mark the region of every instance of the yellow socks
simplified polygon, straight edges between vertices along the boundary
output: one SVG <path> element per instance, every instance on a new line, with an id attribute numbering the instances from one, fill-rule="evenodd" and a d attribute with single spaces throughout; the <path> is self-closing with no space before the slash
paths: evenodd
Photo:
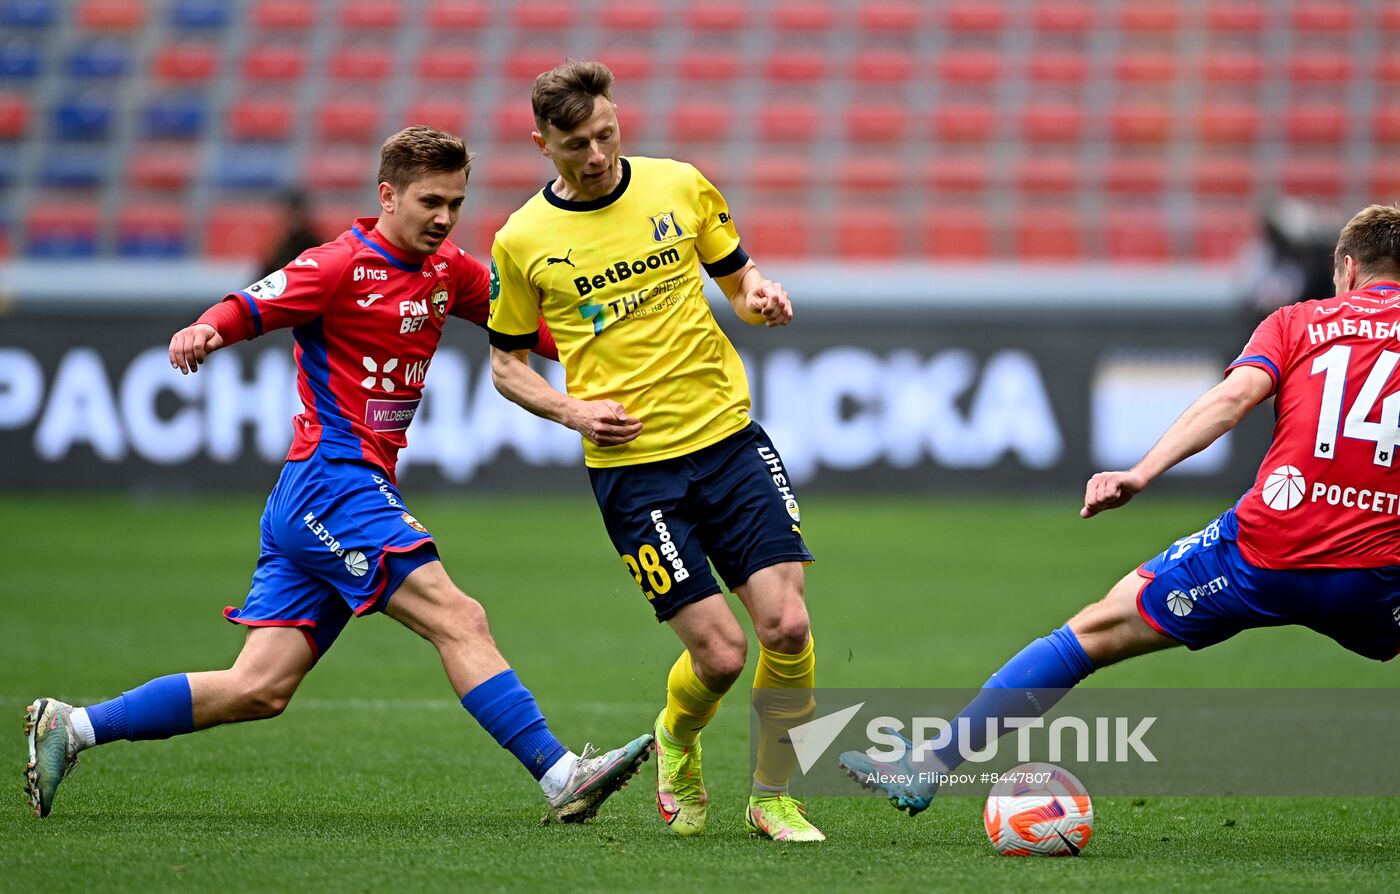
<path id="1" fill-rule="evenodd" d="M 710 721 L 716 712 L 723 694 L 713 692 L 696 676 L 689 651 L 684 651 L 670 670 L 667 683 L 667 702 L 663 720 L 665 730 L 676 743 L 689 746 L 695 743 L 701 731 Z"/>
<path id="2" fill-rule="evenodd" d="M 811 691 L 815 684 L 814 641 L 809 634 L 808 642 L 801 652 L 791 655 L 771 651 L 761 647 L 754 683 L 753 699 L 759 715 L 760 737 L 754 783 L 757 789 L 768 791 L 784 791 L 797 765 L 797 758 L 788 734 L 789 729 L 812 719 L 816 707 Z"/>

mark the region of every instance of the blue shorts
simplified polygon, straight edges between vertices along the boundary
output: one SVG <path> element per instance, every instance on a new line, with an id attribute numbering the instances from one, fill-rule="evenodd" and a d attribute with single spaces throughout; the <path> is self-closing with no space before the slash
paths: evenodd
<path id="1" fill-rule="evenodd" d="M 589 475 L 610 538 L 661 622 L 669 619 L 685 605 L 721 592 L 710 571 L 710 561 L 730 589 L 742 585 L 755 571 L 787 561 L 813 562 L 801 536 L 799 508 L 780 457 L 762 428 L 755 423 L 717 443 L 682 457 L 615 468 L 589 468 Z"/>
<path id="2" fill-rule="evenodd" d="M 438 558 L 434 542 L 427 529 L 409 513 L 394 484 L 378 468 L 364 463 L 313 458 L 286 462 L 261 519 L 261 552 L 244 607 L 224 609 L 226 619 L 249 627 L 280 626 L 301 628 L 318 659 L 328 650 L 351 617 L 379 610 L 412 570 Z"/>
<path id="3" fill-rule="evenodd" d="M 1237 543 L 1238 529 L 1232 508 L 1195 534 L 1183 538 L 1137 570 L 1147 580 L 1138 594 L 1138 611 L 1151 627 L 1195 650 L 1219 643 L 1246 629 L 1299 624 L 1329 637 L 1354 653 L 1377 660 L 1388 660 L 1400 652 L 1400 566 L 1370 569 L 1331 569 L 1323 568 L 1272 570 L 1253 566 L 1242 558 Z"/>

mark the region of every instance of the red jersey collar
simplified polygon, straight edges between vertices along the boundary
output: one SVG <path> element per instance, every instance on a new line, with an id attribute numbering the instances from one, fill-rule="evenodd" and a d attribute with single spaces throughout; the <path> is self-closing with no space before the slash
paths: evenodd
<path id="1" fill-rule="evenodd" d="M 424 262 L 428 256 L 404 250 L 393 245 L 375 230 L 378 218 L 359 218 L 354 223 L 352 231 L 359 240 L 374 250 L 395 266 L 405 271 L 414 272 L 421 270 Z"/>

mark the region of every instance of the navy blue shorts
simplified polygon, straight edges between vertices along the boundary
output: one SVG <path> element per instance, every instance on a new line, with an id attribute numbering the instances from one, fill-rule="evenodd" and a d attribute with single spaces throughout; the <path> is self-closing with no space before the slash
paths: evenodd
<path id="1" fill-rule="evenodd" d="M 1377 660 L 1388 660 L 1400 652 L 1400 566 L 1371 569 L 1304 569 L 1274 570 L 1255 567 L 1242 558 L 1236 542 L 1238 531 L 1233 508 L 1196 533 L 1181 539 L 1137 570 L 1146 581 L 1138 595 L 1138 611 L 1155 630 L 1195 650 L 1224 641 L 1244 629 L 1298 624 L 1330 637 L 1352 652 Z"/>
<path id="2" fill-rule="evenodd" d="M 313 458 L 286 463 L 261 518 L 261 552 L 244 607 L 224 609 L 226 619 L 249 627 L 280 626 L 301 628 L 318 659 L 328 650 L 351 617 L 379 610 L 412 570 L 438 558 L 430 532 L 410 514 L 396 488 L 378 468 L 364 463 Z"/>
<path id="3" fill-rule="evenodd" d="M 779 455 L 763 429 L 754 423 L 728 438 L 683 457 L 614 468 L 589 468 L 590 479 L 610 538 L 661 622 L 669 619 L 685 605 L 721 592 L 709 568 L 711 561 L 729 589 L 742 585 L 755 571 L 788 561 L 813 562 L 801 536 L 799 507 Z"/>

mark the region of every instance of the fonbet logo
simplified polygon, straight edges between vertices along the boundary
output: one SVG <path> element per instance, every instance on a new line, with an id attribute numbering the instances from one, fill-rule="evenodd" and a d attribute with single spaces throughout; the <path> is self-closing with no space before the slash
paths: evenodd
<path id="1" fill-rule="evenodd" d="M 1269 508 L 1281 512 L 1290 510 L 1301 504 L 1306 488 L 1306 483 L 1300 471 L 1291 465 L 1284 465 L 1276 469 L 1266 478 L 1262 493 L 1263 500 Z"/>

